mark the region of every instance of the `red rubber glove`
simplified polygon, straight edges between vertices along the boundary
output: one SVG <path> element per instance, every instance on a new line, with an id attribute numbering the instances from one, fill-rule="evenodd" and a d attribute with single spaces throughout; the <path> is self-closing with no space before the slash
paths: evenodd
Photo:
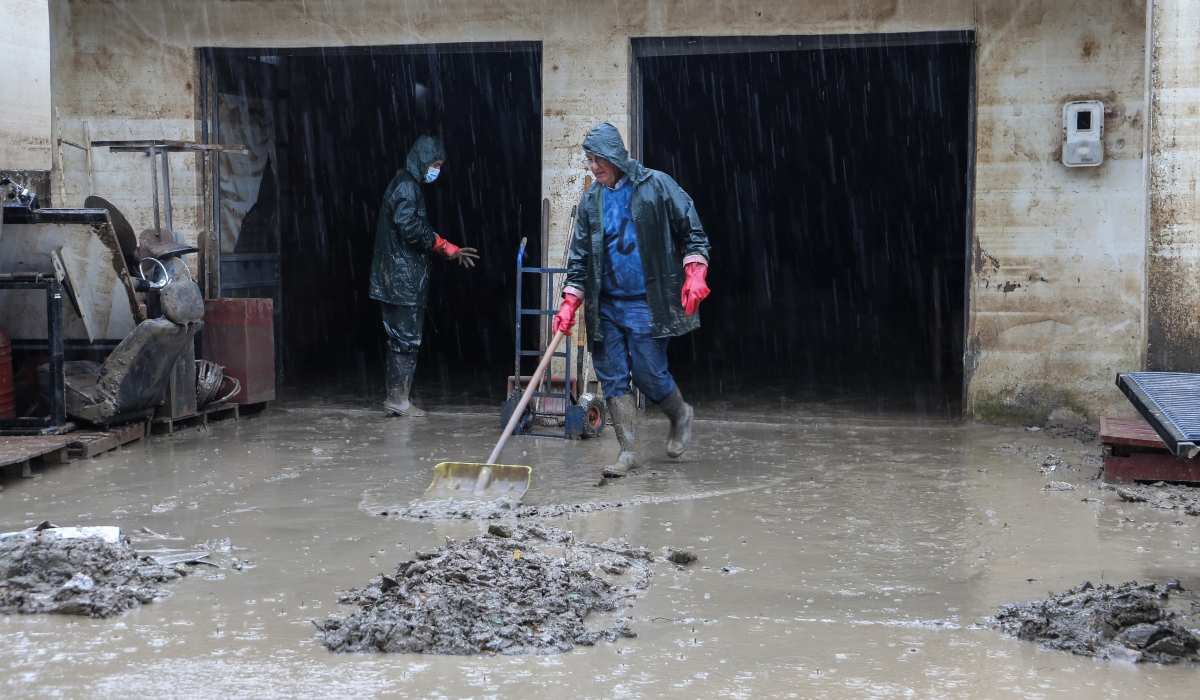
<path id="1" fill-rule="evenodd" d="M 693 262 L 685 265 L 686 279 L 682 289 L 681 302 L 687 316 L 693 315 L 698 309 L 700 303 L 711 293 L 706 283 L 707 265 L 697 262 Z"/>
<path id="2" fill-rule="evenodd" d="M 557 314 L 554 316 L 552 326 L 554 334 L 561 330 L 565 335 L 570 336 L 575 322 L 577 310 L 582 302 L 581 298 L 570 294 L 564 294 L 562 304 Z"/>
<path id="3" fill-rule="evenodd" d="M 474 267 L 474 259 L 479 257 L 476 253 L 476 249 L 472 248 L 461 248 L 451 243 L 435 233 L 436 237 L 433 250 L 449 260 L 456 261 L 465 267 Z"/>

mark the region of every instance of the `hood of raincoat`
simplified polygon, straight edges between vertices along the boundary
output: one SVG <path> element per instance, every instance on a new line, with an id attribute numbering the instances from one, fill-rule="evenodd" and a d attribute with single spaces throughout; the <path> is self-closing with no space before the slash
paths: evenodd
<path id="1" fill-rule="evenodd" d="M 424 182 L 426 171 L 433 162 L 445 159 L 445 150 L 441 140 L 433 136 L 423 135 L 417 139 L 408 154 L 406 162 L 406 168 L 420 184 Z"/>
<path id="2" fill-rule="evenodd" d="M 630 157 L 619 132 L 612 124 L 606 122 L 594 127 L 584 140 L 582 145 L 585 152 L 605 159 L 613 163 L 635 182 L 641 182 L 649 175 L 645 168 L 636 160 Z"/>

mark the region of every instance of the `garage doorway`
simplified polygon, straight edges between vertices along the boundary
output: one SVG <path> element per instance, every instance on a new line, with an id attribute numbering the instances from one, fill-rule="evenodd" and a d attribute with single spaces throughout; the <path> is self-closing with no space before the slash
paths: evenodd
<path id="1" fill-rule="evenodd" d="M 251 156 L 222 157 L 209 187 L 219 193 L 211 216 L 221 244 L 221 284 L 223 296 L 275 297 L 279 362 L 285 384 L 370 398 L 382 398 L 385 343 L 378 304 L 368 297 L 368 280 L 382 196 L 419 134 L 434 134 L 444 141 L 448 156 L 438 181 L 425 187 L 428 214 L 435 231 L 457 245 L 478 248 L 480 265 L 469 271 L 435 257 L 431 262 L 431 294 L 414 391 L 426 403 L 501 403 L 513 356 L 513 307 L 516 253 L 522 236 L 530 240 L 530 259 L 539 259 L 541 176 L 541 47 L 536 42 L 326 49 L 211 49 L 204 52 L 207 70 L 202 88 L 206 132 L 219 142 L 249 144 Z"/>
<path id="2" fill-rule="evenodd" d="M 702 329 L 671 344 L 671 366 L 683 386 L 702 399 L 776 405 L 778 400 L 842 402 L 859 410 L 913 410 L 947 416 L 961 415 L 972 170 L 974 57 L 973 32 L 860 36 L 634 39 L 634 147 L 646 165 L 672 175 L 693 197 L 713 246 L 709 281 L 714 293 L 702 308 Z"/>

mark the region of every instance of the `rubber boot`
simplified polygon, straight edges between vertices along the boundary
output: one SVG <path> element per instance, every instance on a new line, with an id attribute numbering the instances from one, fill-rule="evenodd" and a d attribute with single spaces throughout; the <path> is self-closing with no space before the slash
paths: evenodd
<path id="1" fill-rule="evenodd" d="M 674 459 L 681 456 L 689 444 L 691 436 L 691 424 L 693 416 L 693 408 L 685 402 L 677 386 L 659 405 L 663 412 L 670 420 L 670 428 L 667 441 L 667 454 Z"/>
<path id="2" fill-rule="evenodd" d="M 607 400 L 607 407 L 621 450 L 615 463 L 605 466 L 602 473 L 606 477 L 618 477 L 625 476 L 631 470 L 640 467 L 636 452 L 636 406 L 634 394 L 627 394 Z"/>
<path id="3" fill-rule="evenodd" d="M 416 366 L 417 353 L 401 353 L 389 351 L 386 365 L 385 378 L 387 390 L 387 398 L 384 403 L 385 408 L 395 415 L 410 417 L 422 417 L 426 415 L 424 411 L 412 404 L 409 397 Z"/>

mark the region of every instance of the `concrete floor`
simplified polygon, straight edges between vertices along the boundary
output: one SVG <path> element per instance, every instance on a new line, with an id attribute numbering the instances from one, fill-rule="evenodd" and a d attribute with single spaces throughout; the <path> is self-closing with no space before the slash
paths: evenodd
<path id="1" fill-rule="evenodd" d="M 623 534 L 639 545 L 691 547 L 700 560 L 684 569 L 661 563 L 649 591 L 631 610 L 640 637 L 548 657 L 451 657 L 330 654 L 320 646 L 313 622 L 338 609 L 336 590 L 361 585 L 420 549 L 487 529 L 482 521 L 409 521 L 377 515 L 418 498 L 438 461 L 485 459 L 499 429 L 491 408 L 434 412 L 422 421 L 387 418 L 372 403 L 292 400 L 259 416 L 142 442 L 87 462 L 47 469 L 36 479 L 9 481 L 0 496 L 0 530 L 18 529 L 48 519 L 62 525 L 114 524 L 133 534 L 143 527 L 178 540 L 143 540 L 137 546 L 188 549 L 197 543 L 228 538 L 234 549 L 218 558 L 228 568 L 204 569 L 175 586 L 173 597 L 108 621 L 51 616 L 0 617 L 0 697 L 733 697 L 738 698 L 1195 697 L 1198 669 L 1096 662 L 1005 638 L 984 622 L 1003 602 L 1032 600 L 1082 583 L 1181 580 L 1187 589 L 1200 588 L 1200 519 L 1122 501 L 1087 480 L 1098 464 L 1099 447 L 1036 433 L 896 414 L 868 417 L 827 407 L 793 405 L 769 415 L 699 408 L 693 445 L 680 461 L 661 457 L 667 423 L 654 414 L 642 425 L 650 466 L 637 476 L 595 487 L 598 467 L 616 448 L 611 432 L 592 442 L 516 439 L 502 461 L 534 466 L 526 505 L 653 498 L 648 502 L 552 521 L 594 541 Z M 1049 453 L 1071 464 L 1048 475 L 1038 472 Z M 1042 492 L 1050 479 L 1079 484 L 1073 492 Z M 250 562 L 240 571 L 227 566 L 235 558 Z"/>

